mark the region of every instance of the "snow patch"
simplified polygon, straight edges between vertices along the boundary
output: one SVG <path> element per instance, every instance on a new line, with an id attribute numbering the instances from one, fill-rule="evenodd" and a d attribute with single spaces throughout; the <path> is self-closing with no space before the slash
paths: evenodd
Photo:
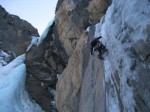
<path id="1" fill-rule="evenodd" d="M 27 53 L 31 48 L 34 44 L 35 45 L 39 46 L 46 37 L 48 33 L 48 32 L 53 24 L 55 19 L 53 19 L 53 20 L 49 22 L 46 28 L 40 37 L 37 37 L 31 36 L 32 41 L 31 39 L 31 43 L 26 50 Z"/>
<path id="2" fill-rule="evenodd" d="M 48 88 L 50 94 L 51 94 L 54 98 L 56 94 L 56 90 L 51 88 Z"/>
<path id="3" fill-rule="evenodd" d="M 47 35 L 49 30 L 54 22 L 55 19 L 53 19 L 53 20 L 49 22 L 46 28 L 40 37 L 38 38 L 37 45 L 38 47 L 42 42 L 43 40 L 43 38 L 44 40 Z"/>
<path id="4" fill-rule="evenodd" d="M 9 55 L 1 49 L 0 50 L 0 68 L 3 66 L 7 65 L 10 59 L 10 55 Z"/>
<path id="5" fill-rule="evenodd" d="M 38 39 L 40 38 L 32 36 L 31 35 L 32 41 L 31 39 L 31 43 L 28 47 L 26 51 L 27 52 L 30 50 L 33 45 L 37 45 Z"/>

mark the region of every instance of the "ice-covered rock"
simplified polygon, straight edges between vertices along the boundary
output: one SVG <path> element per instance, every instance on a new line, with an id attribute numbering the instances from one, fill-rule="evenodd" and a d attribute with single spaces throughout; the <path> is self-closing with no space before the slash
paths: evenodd
<path id="1" fill-rule="evenodd" d="M 96 28 L 101 29 L 101 33 L 103 37 L 103 41 L 106 45 L 109 50 L 109 53 L 104 62 L 105 70 L 105 79 L 107 85 L 106 98 L 107 110 L 108 112 L 113 111 L 113 112 L 126 111 L 135 112 L 137 111 L 142 112 L 140 111 L 148 112 L 150 108 L 150 101 L 149 103 L 150 95 L 148 92 L 150 92 L 149 80 L 150 70 L 150 60 L 149 56 L 150 52 L 150 39 L 149 35 L 150 15 L 150 5 L 149 1 L 145 0 L 144 1 L 136 0 L 131 1 L 129 0 L 123 1 L 125 0 L 114 0 L 106 13 L 105 21 L 101 28 Z"/>

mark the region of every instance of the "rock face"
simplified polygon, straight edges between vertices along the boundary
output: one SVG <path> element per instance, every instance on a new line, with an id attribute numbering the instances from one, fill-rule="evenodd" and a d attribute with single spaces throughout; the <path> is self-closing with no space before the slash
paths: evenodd
<path id="1" fill-rule="evenodd" d="M 60 79 L 57 84 L 56 104 L 59 112 L 93 112 L 91 111 L 100 112 L 98 111 L 104 112 L 105 110 L 105 89 L 103 85 L 103 80 L 104 76 L 103 69 L 103 63 L 95 58 L 90 57 L 89 41 L 93 38 L 95 29 L 94 31 L 95 26 L 90 28 L 89 38 L 87 38 L 87 36 L 84 32 L 89 25 L 93 26 L 105 13 L 108 7 L 109 2 L 102 0 L 101 0 L 97 2 L 97 0 L 88 0 L 84 1 L 84 0 L 77 1 L 71 0 L 73 1 L 63 0 L 65 1 L 60 0 L 62 1 L 58 1 L 56 15 L 56 26 L 58 30 L 59 37 L 68 55 L 70 55 L 70 58 L 68 62 L 68 66 L 66 68 L 63 72 Z"/>
<path id="2" fill-rule="evenodd" d="M 105 110 L 105 105 L 104 107 L 105 102 L 103 81 L 100 81 L 104 79 L 103 74 L 103 65 L 101 61 L 97 61 L 97 59 L 95 58 L 90 57 L 89 49 L 87 45 L 87 37 L 84 35 L 82 35 L 79 40 L 77 44 L 76 48 L 69 60 L 67 68 L 63 71 L 61 78 L 58 82 L 57 85 L 57 90 L 56 99 L 58 110 L 60 112 L 90 112 L 94 111 L 95 112 L 99 112 L 101 109 L 101 112 L 104 112 Z"/>
<path id="3" fill-rule="evenodd" d="M 27 55 L 26 59 L 27 73 L 26 88 L 28 91 L 30 95 L 42 108 L 44 110 L 48 112 L 51 111 L 51 100 L 55 99 L 52 96 L 49 91 L 52 87 L 53 88 L 55 89 L 56 81 L 57 81 L 56 74 L 60 74 L 66 66 L 67 62 L 68 62 L 66 54 L 63 49 L 64 48 L 60 48 L 61 44 L 57 38 L 57 31 L 55 27 L 51 28 L 52 30 L 48 34 L 47 38 L 46 39 L 40 46 L 32 48 L 29 52 L 26 52 L 27 47 L 30 45 L 31 41 L 31 36 L 33 36 L 38 37 L 39 35 L 36 29 L 29 23 L 24 20 L 21 20 L 18 16 L 12 15 L 5 11 L 5 9 L 0 6 L 0 67 L 5 65 L 7 64 L 17 56 L 21 54 L 26 53 Z"/>
<path id="4" fill-rule="evenodd" d="M 13 59 L 14 57 L 22 54 L 26 51 L 28 45 L 29 47 L 31 39 L 30 37 L 33 36 L 39 36 L 37 29 L 36 29 L 29 23 L 24 20 L 20 19 L 18 16 L 12 15 L 5 11 L 5 10 L 1 5 L 0 8 L 0 45 L 1 49 L 2 49 L 11 55 Z"/>
<path id="5" fill-rule="evenodd" d="M 78 40 L 84 29 L 85 30 L 90 24 L 94 24 L 97 21 L 99 20 L 100 16 L 102 16 L 105 12 L 108 6 L 106 1 L 104 0 L 98 0 L 100 1 L 94 0 L 58 0 L 58 2 L 56 10 L 56 21 L 55 19 L 57 29 L 58 29 L 59 38 L 63 45 L 68 55 L 70 56 L 74 50 L 76 46 Z M 97 10 L 101 12 L 99 13 L 97 13 Z"/>
<path id="6" fill-rule="evenodd" d="M 26 61 L 27 67 L 27 74 L 28 72 L 27 79 L 27 89 L 31 95 L 34 100 L 39 103 L 42 108 L 47 112 L 48 112 L 52 111 L 52 107 L 51 102 L 52 101 L 54 100 L 54 96 L 48 91 L 51 89 L 56 89 L 57 75 L 57 74 L 61 74 L 68 62 L 68 56 L 62 46 L 58 37 L 58 33 L 56 28 L 55 23 L 49 28 L 49 31 L 45 39 L 39 46 L 33 46 L 29 52 L 28 52 Z"/>
<path id="7" fill-rule="evenodd" d="M 149 112 L 150 106 L 149 102 L 150 98 L 149 94 L 150 92 L 149 82 L 150 68 L 150 50 L 149 25 L 150 21 L 149 18 L 150 12 L 149 7 L 150 3 L 146 0 L 142 1 L 118 0 L 114 0 L 111 5 L 107 11 L 107 5 L 109 5 L 111 1 L 100 1 L 98 2 L 93 0 L 89 1 L 80 0 L 76 1 L 72 0 L 59 0 L 56 15 L 56 26 L 58 30 L 59 37 L 67 53 L 70 57 L 66 68 L 63 72 L 57 84 L 56 105 L 59 112 L 126 112 L 126 111 L 133 112 Z M 91 39 L 95 36 L 99 36 L 100 35 L 104 36 L 101 40 L 106 46 L 109 52 L 103 55 L 105 59 L 103 62 L 98 60 L 96 56 L 91 57 L 90 55 L 88 46 Z M 73 37 L 75 34 L 77 38 L 75 47 L 71 47 L 71 43 L 67 38 Z M 90 25 L 88 39 L 86 35 L 84 35 L 83 30 Z M 103 6 L 102 9 L 93 9 L 99 6 Z M 80 7 L 83 1 L 85 4 Z M 106 15 L 103 17 L 102 16 L 106 11 Z M 83 13 L 84 17 L 81 16 Z M 104 3 L 103 5 L 100 3 Z M 80 19 L 79 14 L 81 17 Z"/>

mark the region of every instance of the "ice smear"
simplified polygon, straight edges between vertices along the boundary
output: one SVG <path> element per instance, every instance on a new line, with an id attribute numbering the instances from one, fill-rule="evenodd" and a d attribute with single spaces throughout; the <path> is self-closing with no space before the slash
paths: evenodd
<path id="1" fill-rule="evenodd" d="M 140 24 L 141 18 L 142 17 L 133 17 L 137 14 L 138 16 L 139 14 L 136 7 L 132 7 L 135 6 L 139 7 L 139 3 L 134 1 L 128 1 L 130 0 L 125 1 L 121 0 L 120 1 L 116 0 L 114 0 L 111 6 L 109 7 L 105 16 L 105 21 L 102 25 L 102 19 L 96 26 L 96 28 L 95 37 L 101 35 L 102 35 L 103 38 L 101 40 L 106 47 L 108 48 L 108 52 L 110 52 L 106 55 L 104 55 L 105 61 L 104 59 L 105 75 L 105 81 L 106 83 L 111 82 L 112 88 L 110 88 L 110 90 L 107 94 L 107 101 L 108 110 L 112 110 L 115 112 L 119 112 L 119 108 L 118 94 L 121 98 L 122 102 L 125 109 L 129 111 L 134 112 L 135 103 L 133 95 L 133 88 L 128 86 L 127 81 L 128 77 L 134 76 L 135 75 L 130 69 L 131 65 L 131 61 L 132 61 L 125 50 L 125 48 L 129 48 L 132 44 L 132 42 L 139 40 L 141 38 L 146 39 L 142 37 L 144 36 L 138 33 L 131 32 L 130 37 L 132 40 L 130 44 L 128 40 L 127 42 L 122 44 L 122 37 L 126 34 L 127 34 L 129 30 L 123 30 L 123 32 L 121 32 L 121 28 L 126 24 L 130 24 L 128 25 L 131 26 L 136 29 L 139 26 L 143 26 L 143 20 Z M 120 83 L 117 83 L 117 82 L 114 75 L 116 71 L 120 80 Z M 115 92 L 118 88 L 120 90 L 119 94 Z M 140 27 L 140 32 L 142 32 L 143 27 Z M 115 13 L 116 7 L 118 8 L 117 13 Z M 146 24 L 147 24 L 145 20 L 144 26 Z M 130 8 L 130 12 L 129 10 L 128 8 Z M 144 7 L 144 10 L 146 13 L 145 9 Z M 134 21 L 131 20 L 136 20 Z M 137 21 L 136 23 L 134 22 Z M 113 101 L 113 106 L 112 104 Z M 109 105 L 111 104 L 112 106 Z"/>
<path id="2" fill-rule="evenodd" d="M 53 20 L 49 22 L 46 28 L 40 37 L 37 37 L 31 36 L 32 41 L 31 39 L 31 43 L 26 50 L 27 53 L 31 48 L 33 45 L 39 46 L 46 37 L 48 33 L 51 28 L 51 27 L 53 24 L 55 19 L 53 19 Z"/>

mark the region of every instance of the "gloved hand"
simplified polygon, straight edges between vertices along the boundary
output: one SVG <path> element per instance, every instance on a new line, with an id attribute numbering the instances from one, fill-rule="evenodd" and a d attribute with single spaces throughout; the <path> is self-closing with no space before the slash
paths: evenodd
<path id="1" fill-rule="evenodd" d="M 98 38 L 99 39 L 103 37 L 101 36 L 100 36 L 96 38 Z"/>

